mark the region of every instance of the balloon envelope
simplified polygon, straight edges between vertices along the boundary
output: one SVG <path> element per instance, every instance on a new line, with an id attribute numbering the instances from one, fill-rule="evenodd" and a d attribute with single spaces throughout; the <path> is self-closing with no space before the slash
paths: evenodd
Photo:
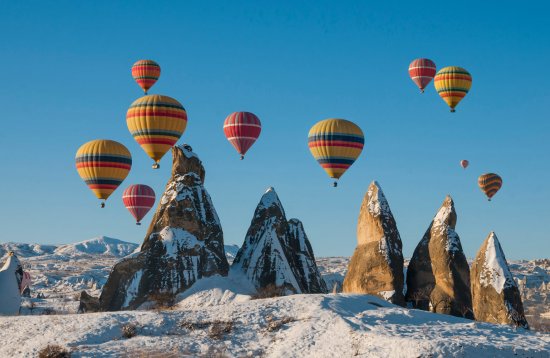
<path id="1" fill-rule="evenodd" d="M 131 70 L 133 78 L 146 94 L 149 89 L 154 85 L 160 76 L 161 69 L 159 65 L 155 61 L 149 60 L 139 60 L 133 65 Z"/>
<path id="2" fill-rule="evenodd" d="M 434 85 L 439 95 L 448 105 L 451 109 L 451 113 L 455 111 L 455 108 L 470 90 L 472 83 L 472 78 L 469 72 L 463 68 L 455 66 L 450 66 L 442 69 L 437 73 L 434 79 Z"/>
<path id="3" fill-rule="evenodd" d="M 156 95 L 147 95 L 133 102 L 127 112 L 126 116 L 128 129 L 142 149 L 157 163 L 172 146 L 174 146 L 185 130 L 187 123 L 187 114 L 183 106 L 176 100 L 168 96 Z"/>
<path id="4" fill-rule="evenodd" d="M 467 160 L 461 160 L 460 164 L 462 168 L 466 169 L 468 167 L 469 163 L 469 161 Z"/>
<path id="5" fill-rule="evenodd" d="M 434 62 L 429 59 L 424 58 L 420 58 L 412 61 L 409 66 L 409 74 L 414 83 L 418 86 L 422 93 L 425 88 L 434 77 L 436 73 L 436 66 Z"/>
<path id="6" fill-rule="evenodd" d="M 146 185 L 142 184 L 138 184 L 134 185 L 130 185 L 123 193 L 122 197 L 124 205 L 133 216 L 138 224 L 149 211 L 155 203 L 155 194 L 154 190 L 150 187 Z"/>
<path id="7" fill-rule="evenodd" d="M 248 112 L 233 112 L 224 120 L 224 133 L 227 138 L 241 156 L 244 157 L 244 155 L 250 148 L 258 138 L 261 132 L 261 123 L 258 117 L 252 113 Z"/>
<path id="8" fill-rule="evenodd" d="M 123 145 L 115 141 L 109 140 L 93 140 L 81 146 L 78 150 L 75 157 L 77 171 L 80 176 L 99 199 L 106 200 L 127 176 L 131 168 L 132 160 L 129 150 Z"/>
<path id="9" fill-rule="evenodd" d="M 482 174 L 478 179 L 478 184 L 480 188 L 485 194 L 489 200 L 499 191 L 502 186 L 502 179 L 499 175 L 492 173 Z"/>
<path id="10" fill-rule="evenodd" d="M 362 151 L 364 144 L 364 136 L 362 131 L 357 125 L 350 121 L 343 119 L 327 119 L 317 123 L 310 129 L 308 137 L 308 146 L 313 156 L 331 178 L 339 179 L 354 162 L 359 156 Z"/>

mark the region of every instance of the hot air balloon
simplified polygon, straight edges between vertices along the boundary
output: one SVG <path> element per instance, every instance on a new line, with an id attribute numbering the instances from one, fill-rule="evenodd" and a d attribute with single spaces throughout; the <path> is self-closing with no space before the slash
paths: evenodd
<path id="1" fill-rule="evenodd" d="M 258 117 L 252 113 L 248 112 L 233 112 L 225 119 L 223 128 L 225 135 L 241 156 L 241 160 L 244 159 L 244 155 L 259 137 L 261 130 L 261 123 Z"/>
<path id="2" fill-rule="evenodd" d="M 450 112 L 455 112 L 455 108 L 458 104 L 465 96 L 471 88 L 472 78 L 469 72 L 463 68 L 454 66 L 442 68 L 437 74 L 434 79 L 434 85 L 441 98 L 448 104 L 451 109 Z"/>
<path id="3" fill-rule="evenodd" d="M 436 73 L 436 66 L 434 62 L 429 59 L 424 58 L 420 58 L 414 60 L 410 63 L 408 71 L 410 76 L 413 81 L 419 88 L 422 94 L 425 88 L 434 77 Z"/>
<path id="4" fill-rule="evenodd" d="M 187 121 L 187 114 L 183 106 L 176 100 L 168 96 L 156 95 L 147 95 L 133 102 L 127 112 L 127 125 L 130 132 L 141 147 L 155 162 L 152 168 L 157 169 L 160 167 L 158 163 L 164 155 L 178 140 L 186 129 Z"/>
<path id="5" fill-rule="evenodd" d="M 502 186 L 502 179 L 499 175 L 492 173 L 482 174 L 478 179 L 478 184 L 480 188 L 485 194 L 488 198 L 489 202 L 491 199 L 499 190 Z"/>
<path id="6" fill-rule="evenodd" d="M 30 287 L 30 286 L 32 282 L 32 278 L 29 272 L 24 271 L 22 276 L 20 286 L 20 291 L 22 295 L 26 287 Z"/>
<path id="7" fill-rule="evenodd" d="M 331 178 L 335 179 L 333 186 L 337 187 L 337 181 L 354 162 L 359 157 L 364 145 L 364 136 L 362 131 L 357 125 L 350 121 L 343 119 L 326 119 L 317 123 L 310 129 L 308 137 L 308 145 L 313 156 Z"/>
<path id="8" fill-rule="evenodd" d="M 461 159 L 460 164 L 463 169 L 466 169 L 468 167 L 469 163 L 469 161 L 467 160 L 462 160 Z"/>
<path id="9" fill-rule="evenodd" d="M 133 215 L 136 220 L 136 225 L 141 225 L 140 222 L 143 218 L 149 211 L 155 203 L 155 194 L 154 190 L 150 187 L 146 185 L 142 184 L 130 185 L 124 192 L 122 196 L 123 202 L 128 211 Z"/>
<path id="10" fill-rule="evenodd" d="M 156 82 L 160 76 L 161 69 L 159 65 L 155 61 L 149 60 L 138 60 L 132 67 L 132 75 L 137 84 L 142 88 L 146 95 L 148 91 Z"/>
<path id="11" fill-rule="evenodd" d="M 105 201 L 127 176 L 131 168 L 132 161 L 131 154 L 125 146 L 115 141 L 109 140 L 93 140 L 81 146 L 76 153 L 76 166 L 78 173 L 88 186 L 94 193 L 98 199 Z M 106 206 L 103 201 L 101 207 Z"/>

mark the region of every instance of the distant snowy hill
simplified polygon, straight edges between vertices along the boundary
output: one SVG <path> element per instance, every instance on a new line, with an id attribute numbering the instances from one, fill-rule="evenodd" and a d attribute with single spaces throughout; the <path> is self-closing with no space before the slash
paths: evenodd
<path id="1" fill-rule="evenodd" d="M 0 243 L 0 257 L 4 257 L 8 252 L 12 251 L 19 257 L 27 257 L 40 256 L 53 253 L 57 246 L 53 245 L 30 244 L 22 243 L 17 243 L 10 242 L 6 243 Z"/>
<path id="2" fill-rule="evenodd" d="M 56 248 L 54 253 L 60 255 L 74 256 L 85 255 L 107 255 L 117 257 L 123 257 L 132 253 L 139 245 L 134 243 L 125 242 L 117 239 L 101 236 L 88 240 L 72 244 L 63 245 Z"/>

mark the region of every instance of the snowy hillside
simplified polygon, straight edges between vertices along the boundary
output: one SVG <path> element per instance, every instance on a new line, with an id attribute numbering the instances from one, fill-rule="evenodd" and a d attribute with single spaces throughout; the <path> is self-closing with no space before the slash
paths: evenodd
<path id="1" fill-rule="evenodd" d="M 0 357 L 35 356 L 40 349 L 50 344 L 58 344 L 72 351 L 74 357 L 102 357 L 125 356 L 151 357 L 220 356 L 227 357 L 350 357 L 355 356 L 374 357 L 446 357 L 455 356 L 478 357 L 546 357 L 550 346 L 550 335 L 476 322 L 454 317 L 401 308 L 375 297 L 363 295 L 325 294 L 297 295 L 271 299 L 253 300 L 240 295 L 238 299 L 220 304 L 212 304 L 199 292 L 180 303 L 185 309 L 122 312 L 75 315 L 6 317 L 0 318 Z M 123 338 L 124 326 L 135 328 L 135 337 Z M 223 296 L 232 296 L 226 291 L 218 293 Z"/>

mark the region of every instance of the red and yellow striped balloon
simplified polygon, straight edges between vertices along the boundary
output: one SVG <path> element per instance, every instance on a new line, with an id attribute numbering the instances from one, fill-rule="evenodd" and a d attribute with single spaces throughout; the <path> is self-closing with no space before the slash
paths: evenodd
<path id="1" fill-rule="evenodd" d="M 434 79 L 434 86 L 441 98 L 447 103 L 451 110 L 451 112 L 455 112 L 455 108 L 470 90 L 472 83 L 472 77 L 468 71 L 463 68 L 455 66 L 450 66 L 442 69 L 437 73 Z"/>
<path id="2" fill-rule="evenodd" d="M 136 225 L 141 225 L 140 222 L 143 218 L 149 211 L 155 203 L 155 194 L 154 190 L 150 187 L 146 185 L 142 184 L 134 184 L 136 185 L 131 185 L 124 191 L 122 196 L 123 202 L 128 211 L 133 215 L 136 220 Z"/>
<path id="3" fill-rule="evenodd" d="M 410 63 L 408 71 L 410 76 L 413 81 L 419 88 L 422 94 L 425 88 L 434 77 L 436 73 L 436 66 L 434 62 L 429 59 L 424 58 L 420 58 L 414 60 Z"/>
<path id="4" fill-rule="evenodd" d="M 142 89 L 147 94 L 148 90 L 154 85 L 160 76 L 161 69 L 159 65 L 155 61 L 149 60 L 139 60 L 133 65 L 131 70 L 133 78 Z"/>
<path id="5" fill-rule="evenodd" d="M 115 141 L 109 140 L 93 140 L 83 145 L 78 149 L 75 160 L 78 173 L 99 200 L 106 200 L 127 176 L 131 168 L 132 160 L 129 150 L 123 145 Z"/>
<path id="6" fill-rule="evenodd" d="M 147 95 L 136 100 L 129 108 L 126 115 L 128 129 L 138 143 L 142 148 L 155 162 L 152 168 L 156 169 L 159 167 L 158 163 L 165 154 L 179 139 L 185 130 L 187 123 L 187 114 L 183 106 L 176 100 L 168 96 L 156 95 Z"/>
<path id="7" fill-rule="evenodd" d="M 224 122 L 224 133 L 227 138 L 241 156 L 243 160 L 245 154 L 258 138 L 261 132 L 261 123 L 258 117 L 252 113 L 248 112 L 234 112 L 227 117 Z"/>
<path id="8" fill-rule="evenodd" d="M 482 174 L 478 179 L 478 184 L 481 190 L 484 192 L 488 199 L 490 201 L 493 196 L 499 191 L 502 186 L 502 179 L 499 175 L 492 173 Z"/>
<path id="9" fill-rule="evenodd" d="M 362 131 L 357 125 L 350 121 L 343 119 L 336 119 L 332 118 L 321 121 L 316 124 L 310 129 L 308 137 L 308 146 L 313 156 L 331 178 L 338 180 L 354 162 L 359 156 L 362 151 L 364 144 L 364 136 Z M 336 180 L 333 186 L 337 186 Z"/>

